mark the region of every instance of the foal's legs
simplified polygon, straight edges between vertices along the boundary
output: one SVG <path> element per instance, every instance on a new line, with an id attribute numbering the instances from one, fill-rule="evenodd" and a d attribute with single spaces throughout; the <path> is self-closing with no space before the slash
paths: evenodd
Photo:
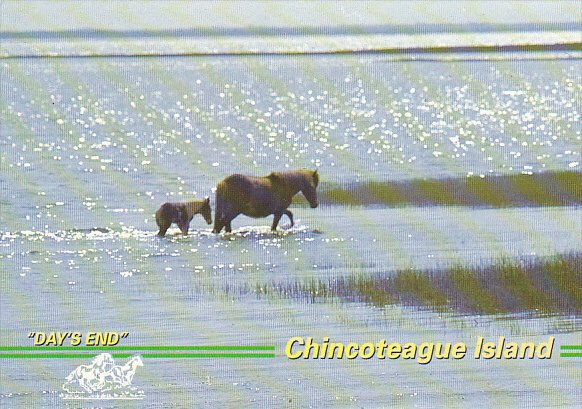
<path id="1" fill-rule="evenodd" d="M 182 211 L 178 213 L 178 219 L 177 223 L 182 233 L 182 234 L 186 235 L 188 233 L 190 221 L 191 219 L 188 218 L 187 212 L 183 211 Z"/>
<path id="2" fill-rule="evenodd" d="M 158 221 L 159 230 L 158 235 L 158 236 L 163 237 L 165 236 L 166 232 L 170 226 L 172 224 L 166 222 Z"/>
<path id="3" fill-rule="evenodd" d="M 292 212 L 288 210 L 284 210 L 286 211 L 283 211 L 283 214 L 287 215 L 291 223 L 291 227 L 295 226 L 294 225 L 294 221 Z"/>
<path id="4" fill-rule="evenodd" d="M 188 234 L 189 227 L 189 223 L 187 223 L 179 225 L 179 227 L 183 235 L 184 233 L 184 235 Z"/>

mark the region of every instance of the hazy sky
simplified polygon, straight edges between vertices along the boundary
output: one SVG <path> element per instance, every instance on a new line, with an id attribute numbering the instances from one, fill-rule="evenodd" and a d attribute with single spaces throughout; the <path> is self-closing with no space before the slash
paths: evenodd
<path id="1" fill-rule="evenodd" d="M 219 2 L 151 1 L 40 1 L 2 0 L 0 4 L 0 31 L 63 30 L 79 28 L 91 28 L 117 30 L 139 29 L 160 30 L 205 27 L 277 27 L 359 25 L 436 24 L 460 24 L 483 23 L 495 25 L 527 23 L 548 24 L 580 22 L 582 11 L 582 1 L 460 1 L 336 1 L 223 1 Z"/>

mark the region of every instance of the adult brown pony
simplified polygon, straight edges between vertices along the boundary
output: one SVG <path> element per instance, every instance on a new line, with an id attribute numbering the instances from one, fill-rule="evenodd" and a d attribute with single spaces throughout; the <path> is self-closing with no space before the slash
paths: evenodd
<path id="1" fill-rule="evenodd" d="M 287 208 L 291 203 L 293 196 L 301 191 L 313 209 L 318 206 L 316 188 L 319 182 L 319 175 L 317 171 L 303 169 L 285 172 L 274 172 L 264 177 L 253 177 L 235 174 L 228 176 L 217 185 L 216 196 L 215 221 L 213 232 L 218 234 L 224 226 L 226 232 L 232 232 L 231 221 L 240 214 L 256 218 L 265 217 L 273 213 L 274 217 L 271 230 L 275 231 L 283 214 L 288 216 L 293 227 L 293 215 Z"/>
<path id="2" fill-rule="evenodd" d="M 156 211 L 155 216 L 156 222 L 159 228 L 158 236 L 163 237 L 172 223 L 176 223 L 183 234 L 187 234 L 189 229 L 189 225 L 195 214 L 201 214 L 209 225 L 212 223 L 210 202 L 209 204 L 209 198 L 202 200 L 193 200 L 185 202 L 173 203 L 169 202 L 165 203 Z"/>

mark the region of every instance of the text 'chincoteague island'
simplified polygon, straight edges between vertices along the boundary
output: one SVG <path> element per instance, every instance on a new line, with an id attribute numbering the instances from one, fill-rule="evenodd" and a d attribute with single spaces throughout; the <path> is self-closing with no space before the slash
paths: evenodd
<path id="1" fill-rule="evenodd" d="M 475 359 L 550 359 L 552 355 L 555 337 L 549 337 L 545 342 L 516 342 L 508 341 L 502 336 L 493 341 L 488 341 L 483 337 L 477 337 L 476 343 L 469 348 L 465 342 L 451 343 L 444 343 L 424 342 L 420 343 L 408 342 L 403 343 L 395 342 L 388 342 L 385 338 L 375 342 L 354 343 L 332 342 L 329 337 L 323 337 L 321 342 L 314 342 L 312 337 L 297 337 L 289 338 L 285 349 L 286 357 L 293 360 L 298 359 L 392 359 L 415 360 L 421 364 L 429 364 L 433 359 L 456 360 L 463 359 L 467 356 L 471 356 Z"/>

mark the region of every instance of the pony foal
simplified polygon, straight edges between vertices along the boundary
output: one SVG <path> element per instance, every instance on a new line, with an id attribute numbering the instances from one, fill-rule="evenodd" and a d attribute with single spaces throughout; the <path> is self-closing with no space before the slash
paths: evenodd
<path id="1" fill-rule="evenodd" d="M 163 237 L 172 223 L 176 223 L 183 234 L 187 234 L 189 229 L 189 225 L 194 215 L 200 213 L 208 224 L 212 224 L 211 210 L 209 198 L 202 200 L 195 200 L 177 203 L 171 203 L 169 202 L 162 204 L 155 214 L 156 222 L 159 228 L 158 236 Z"/>

